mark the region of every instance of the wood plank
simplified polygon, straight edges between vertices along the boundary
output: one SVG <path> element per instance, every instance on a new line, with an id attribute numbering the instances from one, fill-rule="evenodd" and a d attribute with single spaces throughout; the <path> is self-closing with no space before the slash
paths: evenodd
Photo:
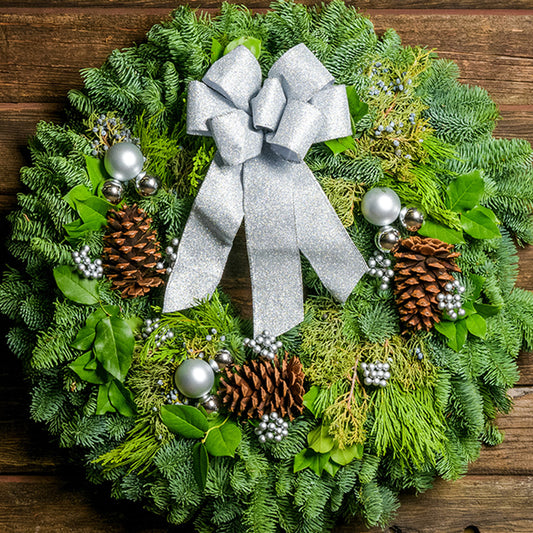
<path id="1" fill-rule="evenodd" d="M 147 30 L 164 16 L 161 12 L 153 13 L 149 10 L 113 10 L 106 14 L 85 10 L 66 12 L 57 10 L 52 13 L 37 14 L 3 13 L 0 17 L 0 102 L 27 102 L 34 101 L 61 102 L 68 89 L 81 86 L 81 80 L 78 72 L 80 68 L 100 65 L 112 49 L 126 46 L 143 39 Z M 370 13 L 378 31 L 391 27 L 396 29 L 406 44 L 419 44 L 438 49 L 442 57 L 457 60 L 461 68 L 463 82 L 484 86 L 500 104 L 533 104 L 533 54 L 529 40 L 533 27 L 533 15 L 487 15 L 473 16 L 441 13 L 437 14 L 392 14 L 386 10 Z"/>
<path id="2" fill-rule="evenodd" d="M 419 44 L 436 49 L 441 57 L 456 61 L 461 69 L 461 81 L 469 84 L 480 85 L 486 89 L 498 104 L 533 104 L 533 51 L 530 40 L 533 29 L 533 16 L 496 16 L 488 15 L 468 17 L 453 14 L 449 15 L 413 14 L 393 16 L 385 12 L 383 14 L 373 13 L 371 17 L 378 32 L 391 27 L 401 36 L 404 44 L 413 45 Z"/>
<path id="3" fill-rule="evenodd" d="M 401 507 L 397 516 L 385 530 L 378 528 L 367 529 L 359 522 L 337 528 L 335 533 L 461 533 L 468 527 L 473 525 L 482 533 L 531 533 L 533 521 L 533 507 L 531 501 L 533 490 L 533 476 L 478 476 L 472 475 L 452 483 L 441 481 L 436 482 L 434 488 L 421 495 L 410 494 L 400 497 Z"/>
<path id="4" fill-rule="evenodd" d="M 532 0 L 486 0 L 482 2 L 474 0 L 352 0 L 345 3 L 361 8 L 386 9 L 450 9 L 473 10 L 477 11 L 492 9 L 533 9 L 533 4 Z M 14 8 L 37 9 L 57 6 L 63 8 L 76 8 L 87 5 L 92 9 L 101 8 L 119 8 L 123 7 L 148 9 L 159 8 L 174 9 L 177 4 L 174 0 L 49 0 L 3 0 L 3 5 L 7 8 Z M 221 3 L 217 0 L 189 0 L 189 4 L 193 6 L 200 6 L 204 8 L 219 8 Z M 271 3 L 267 0 L 246 0 L 245 4 L 251 9 L 263 9 Z M 315 4 L 317 0 L 301 0 L 300 3 L 308 5 Z"/>
<path id="5" fill-rule="evenodd" d="M 0 476 L 0 531 L 7 533 L 27 533 L 31 531 L 42 533 L 98 533 L 104 531 L 108 533 L 191 533 L 191 526 L 171 527 L 162 518 L 142 510 L 139 504 L 112 501 L 109 497 L 109 488 L 91 486 L 86 482 L 81 482 L 83 474 L 75 468 L 70 474 L 64 473 L 61 477 L 43 476 Z"/>

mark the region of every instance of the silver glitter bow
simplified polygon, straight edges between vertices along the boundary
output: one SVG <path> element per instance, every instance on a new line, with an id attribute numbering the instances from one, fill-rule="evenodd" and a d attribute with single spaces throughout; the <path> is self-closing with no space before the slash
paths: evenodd
<path id="1" fill-rule="evenodd" d="M 324 284 L 335 298 L 344 302 L 368 267 L 346 231 L 317 181 L 303 160 L 311 144 L 350 135 L 351 123 L 345 86 L 333 84 L 334 78 L 306 46 L 301 43 L 287 51 L 272 67 L 263 85 L 260 66 L 253 54 L 244 46 L 239 46 L 213 64 L 201 81 L 192 81 L 188 88 L 187 133 L 194 135 L 212 136 L 218 150 L 194 203 L 182 237 L 176 262 L 167 285 L 163 311 L 168 312 L 189 308 L 214 292 L 221 278 L 235 236 L 244 217 L 253 297 L 254 335 L 266 330 L 277 336 L 303 321 L 303 292 L 300 251 L 305 255 Z"/>

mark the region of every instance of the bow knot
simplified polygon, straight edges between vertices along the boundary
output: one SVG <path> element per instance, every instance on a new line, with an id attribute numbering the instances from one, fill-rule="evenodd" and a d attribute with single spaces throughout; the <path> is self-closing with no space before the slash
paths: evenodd
<path id="1" fill-rule="evenodd" d="M 223 161 L 229 165 L 241 164 L 260 155 L 265 141 L 277 155 L 289 161 L 302 161 L 312 143 L 351 135 L 350 115 L 345 87 L 333 85 L 334 79 L 328 71 L 305 45 L 301 44 L 289 50 L 272 67 L 263 85 L 260 66 L 253 54 L 244 46 L 240 46 L 213 64 L 201 81 L 192 81 L 189 86 L 188 107 L 188 134 L 212 136 Z"/>
<path id="2" fill-rule="evenodd" d="M 187 133 L 194 135 L 212 136 L 218 149 L 193 206 L 182 237 L 177 259 L 167 286 L 163 311 L 168 312 L 191 307 L 214 291 L 220 280 L 234 238 L 243 220 L 245 225 L 253 295 L 254 329 L 255 334 L 266 329 L 278 336 L 303 320 L 303 290 L 301 274 L 300 251 L 306 256 L 326 287 L 341 301 L 345 301 L 368 266 L 349 237 L 324 193 L 303 160 L 312 143 L 351 135 L 351 123 L 346 91 L 344 85 L 334 85 L 334 78 L 306 46 L 301 44 L 290 49 L 274 63 L 263 84 L 260 64 L 247 48 L 239 46 L 213 64 L 202 80 L 189 83 L 187 110 Z"/>

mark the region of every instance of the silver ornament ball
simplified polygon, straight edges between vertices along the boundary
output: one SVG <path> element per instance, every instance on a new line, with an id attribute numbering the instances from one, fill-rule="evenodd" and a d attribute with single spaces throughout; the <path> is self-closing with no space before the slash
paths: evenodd
<path id="1" fill-rule="evenodd" d="M 214 372 L 209 363 L 201 359 L 186 359 L 177 369 L 174 377 L 174 381 L 176 386 L 183 395 L 189 398 L 201 398 L 209 393 L 214 384 L 215 377 Z"/>
<path id="2" fill-rule="evenodd" d="M 104 158 L 104 164 L 107 171 L 114 179 L 123 182 L 127 181 L 137 176 L 142 170 L 144 163 L 144 157 L 141 151 L 134 143 L 127 142 L 113 144 L 107 151 Z"/>
<path id="3" fill-rule="evenodd" d="M 376 235 L 376 245 L 382 252 L 389 253 L 396 245 L 400 239 L 400 234 L 398 230 L 390 226 L 384 226 Z"/>
<path id="4" fill-rule="evenodd" d="M 143 172 L 135 179 L 135 186 L 136 190 L 140 196 L 145 197 L 151 196 L 159 190 L 161 183 L 160 179 L 158 177 L 147 174 Z"/>
<path id="5" fill-rule="evenodd" d="M 208 414 L 211 414 L 217 412 L 219 408 L 219 401 L 217 396 L 209 395 L 204 398 L 201 399 L 203 400 L 200 405 L 205 409 Z"/>
<path id="6" fill-rule="evenodd" d="M 223 349 L 216 354 L 215 359 L 218 365 L 221 370 L 230 365 L 234 362 L 233 361 L 231 354 L 228 350 Z"/>
<path id="7" fill-rule="evenodd" d="M 422 226 L 424 222 L 424 217 L 423 213 L 416 208 L 412 207 L 403 207 L 400 212 L 400 221 L 404 228 L 411 232 L 415 232 L 419 231 Z"/>
<path id="8" fill-rule="evenodd" d="M 397 194 L 390 188 L 375 188 L 368 191 L 362 199 L 361 208 L 362 213 L 366 220 L 371 223 L 378 226 L 387 226 L 396 220 L 401 210 L 401 201 Z"/>
<path id="9" fill-rule="evenodd" d="M 107 180 L 104 184 L 102 188 L 102 193 L 105 199 L 111 204 L 116 205 L 122 201 L 123 195 L 123 187 L 121 183 L 113 179 L 114 180 Z"/>

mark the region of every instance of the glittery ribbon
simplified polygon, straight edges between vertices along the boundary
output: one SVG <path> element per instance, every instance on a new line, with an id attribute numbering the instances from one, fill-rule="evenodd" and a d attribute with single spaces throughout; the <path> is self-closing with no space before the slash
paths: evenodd
<path id="1" fill-rule="evenodd" d="M 334 78 L 306 46 L 301 44 L 290 49 L 275 62 L 263 84 L 260 66 L 253 54 L 244 46 L 239 46 L 213 64 L 201 81 L 193 81 L 188 85 L 187 132 L 193 135 L 212 136 L 218 149 L 194 203 L 179 246 L 177 259 L 167 285 L 163 311 L 168 312 L 189 308 L 214 292 L 221 278 L 235 236 L 244 217 L 253 296 L 254 335 L 266 330 L 277 336 L 303 321 L 303 292 L 300 251 L 305 255 L 324 284 L 335 298 L 344 302 L 368 267 L 343 226 L 320 186 L 303 160 L 310 146 L 314 143 L 351 135 L 350 116 L 345 86 L 333 84 Z"/>

